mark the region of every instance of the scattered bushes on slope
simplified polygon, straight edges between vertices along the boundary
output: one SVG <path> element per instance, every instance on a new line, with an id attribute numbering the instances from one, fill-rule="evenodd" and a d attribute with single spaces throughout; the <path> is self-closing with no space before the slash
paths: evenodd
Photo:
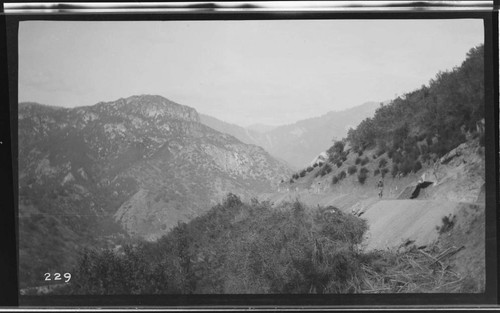
<path id="1" fill-rule="evenodd" d="M 379 156 L 387 151 L 390 159 L 397 164 L 403 174 L 418 170 L 417 161 L 425 162 L 442 156 L 466 140 L 465 132 L 475 135 L 479 131 L 476 126 L 484 117 L 484 44 L 470 50 L 462 64 L 451 71 L 441 72 L 425 86 L 392 100 L 390 104 L 380 106 L 376 111 L 374 116 L 364 120 L 354 129 L 350 129 L 345 140 L 349 142 L 353 152 L 359 154 L 354 163 L 363 165 L 361 157 L 365 149 L 376 149 L 375 155 Z M 484 146 L 484 138 L 479 141 Z"/>
<path id="2" fill-rule="evenodd" d="M 331 164 L 325 163 L 319 171 L 317 172 L 316 177 L 319 176 L 323 177 L 325 175 L 331 172 L 332 170 L 332 169 L 330 165 Z"/>
<path id="3" fill-rule="evenodd" d="M 361 166 L 363 166 L 367 164 L 368 162 L 369 164 L 369 159 L 366 155 L 365 158 L 361 160 Z"/>

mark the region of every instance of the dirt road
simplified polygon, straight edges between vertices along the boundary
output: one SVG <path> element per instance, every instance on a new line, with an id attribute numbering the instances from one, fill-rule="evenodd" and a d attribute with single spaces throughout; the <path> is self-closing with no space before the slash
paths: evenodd
<path id="1" fill-rule="evenodd" d="M 418 247 L 430 244 L 438 238 L 439 234 L 438 229 L 443 223 L 443 217 L 447 216 L 456 215 L 460 203 L 448 201 L 428 200 L 383 200 L 377 202 L 365 210 L 362 217 L 368 221 L 369 228 L 364 248 L 368 251 L 371 250 L 381 250 L 397 248 L 409 240 Z"/>

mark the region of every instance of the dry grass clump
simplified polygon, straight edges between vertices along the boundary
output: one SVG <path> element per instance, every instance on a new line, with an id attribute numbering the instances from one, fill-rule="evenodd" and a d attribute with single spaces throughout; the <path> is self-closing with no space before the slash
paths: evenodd
<path id="1" fill-rule="evenodd" d="M 398 253 L 379 251 L 365 255 L 367 262 L 363 262 L 361 266 L 364 273 L 361 287 L 359 293 L 452 293 L 466 292 L 465 288 L 467 281 L 471 279 L 452 270 L 452 266 L 447 262 L 447 258 L 461 250 L 463 247 L 452 247 L 442 250 L 435 245 L 425 250 L 414 247 L 406 251 Z"/>

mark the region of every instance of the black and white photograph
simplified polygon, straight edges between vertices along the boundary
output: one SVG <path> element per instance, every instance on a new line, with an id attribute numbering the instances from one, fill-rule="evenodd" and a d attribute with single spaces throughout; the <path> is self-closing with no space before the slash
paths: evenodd
<path id="1" fill-rule="evenodd" d="M 322 294 L 484 294 L 486 273 L 485 222 L 485 31 L 482 19 L 304 19 L 103 21 L 29 20 L 18 23 L 18 160 L 18 259 L 19 294 L 29 296 L 61 295 Z"/>

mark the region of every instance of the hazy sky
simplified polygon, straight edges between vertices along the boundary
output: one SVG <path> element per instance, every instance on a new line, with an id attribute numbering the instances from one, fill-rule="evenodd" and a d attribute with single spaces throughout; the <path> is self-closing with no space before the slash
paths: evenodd
<path id="1" fill-rule="evenodd" d="M 276 125 L 292 123 L 298 120 L 321 115 L 329 111 L 345 109 L 369 101 L 383 101 L 416 89 L 425 84 L 441 70 L 447 70 L 460 65 L 469 49 L 484 42 L 482 20 L 331 20 L 265 21 L 182 21 L 150 22 L 99 22 L 31 21 L 21 22 L 19 32 L 19 101 L 33 101 L 45 104 L 69 107 L 92 105 L 101 101 L 110 101 L 138 94 L 158 94 L 178 103 L 194 107 L 198 111 L 241 126 L 257 123 Z"/>

